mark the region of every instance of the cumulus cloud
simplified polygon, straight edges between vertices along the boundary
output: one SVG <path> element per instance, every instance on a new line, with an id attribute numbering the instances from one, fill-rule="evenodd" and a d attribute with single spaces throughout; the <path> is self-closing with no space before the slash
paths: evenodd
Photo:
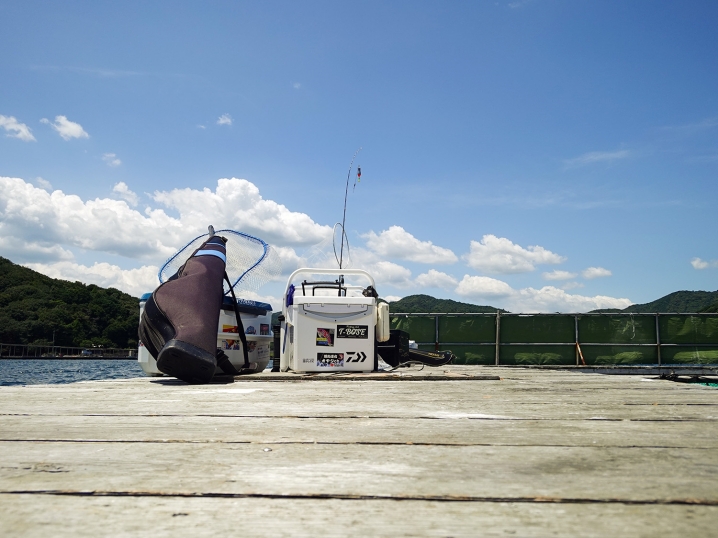
<path id="1" fill-rule="evenodd" d="M 381 297 L 388 302 L 394 302 L 398 301 L 402 299 L 402 297 L 398 296 L 390 295 L 388 295 L 384 297 Z"/>
<path id="2" fill-rule="evenodd" d="M 629 306 L 633 303 L 628 298 L 617 298 L 598 295 L 591 297 L 567 293 L 565 290 L 550 286 L 545 286 L 539 289 L 530 287 L 518 290 L 513 288 L 508 284 L 500 280 L 487 277 L 465 275 L 455 290 L 458 295 L 475 301 L 500 303 L 492 305 L 502 307 L 514 312 L 534 313 L 539 312 L 583 312 L 603 308 L 617 308 L 622 309 Z"/>
<path id="3" fill-rule="evenodd" d="M 584 279 L 593 279 L 597 278 L 608 277 L 612 275 L 612 273 L 610 270 L 600 267 L 590 267 L 586 269 L 581 273 Z"/>
<path id="4" fill-rule="evenodd" d="M 66 141 L 72 138 L 89 138 L 89 134 L 85 131 L 79 123 L 73 122 L 67 119 L 67 117 L 62 115 L 55 116 L 55 121 L 51 122 L 46 118 L 40 119 L 41 123 L 48 124 Z"/>
<path id="5" fill-rule="evenodd" d="M 299 90 L 301 87 L 301 83 L 297 82 L 296 82 L 292 85 L 294 89 Z"/>
<path id="6" fill-rule="evenodd" d="M 378 236 L 373 230 L 361 237 L 365 239 L 367 247 L 381 256 L 397 258 L 420 263 L 443 264 L 449 264 L 457 262 L 457 257 L 451 250 L 434 245 L 431 241 L 421 241 L 405 230 L 400 226 L 391 226 L 388 230 L 384 230 Z"/>
<path id="7" fill-rule="evenodd" d="M 0 236 L 18 238 L 21 242 L 6 250 L 0 245 L 1 254 L 14 260 L 56 244 L 69 249 L 74 247 L 159 263 L 166 259 L 191 238 L 205 233 L 209 223 L 218 229 L 229 228 L 255 235 L 278 247 L 294 247 L 314 243 L 331 235 L 331 227 L 319 225 L 304 213 L 293 212 L 281 204 L 262 198 L 256 186 L 246 180 L 230 179 L 218 180 L 216 191 L 187 189 L 154 192 L 153 199 L 180 214 L 177 218 L 169 216 L 162 208 L 148 208 L 142 213 L 127 204 L 136 202 L 136 195 L 123 183 L 118 183 L 113 190 L 125 200 L 102 198 L 84 201 L 79 196 L 66 194 L 59 190 L 49 193 L 19 178 L 0 177 Z M 280 249 L 280 254 L 288 264 L 295 263 L 296 254 Z"/>
<path id="8" fill-rule="evenodd" d="M 219 117 L 217 121 L 217 125 L 232 125 L 233 121 L 232 117 L 228 114 L 224 114 Z"/>
<path id="9" fill-rule="evenodd" d="M 553 281 L 568 280 L 576 278 L 577 274 L 571 272 L 560 270 L 556 270 L 549 272 L 544 272 L 542 275 L 544 279 Z"/>
<path id="10" fill-rule="evenodd" d="M 120 182 L 115 184 L 112 190 L 113 192 L 133 206 L 137 206 L 138 202 L 138 195 L 129 189 L 129 188 L 124 182 Z"/>
<path id="11" fill-rule="evenodd" d="M 586 153 L 574 158 L 565 160 L 564 163 L 567 168 L 579 167 L 600 162 L 611 162 L 622 159 L 628 158 L 632 153 L 628 150 L 617 150 L 619 151 L 607 152 L 594 151 Z"/>
<path id="12" fill-rule="evenodd" d="M 711 267 L 718 267 L 718 260 L 708 261 L 703 260 L 699 257 L 695 257 L 690 262 L 694 269 L 701 270 Z"/>
<path id="13" fill-rule="evenodd" d="M 514 294 L 514 290 L 507 283 L 497 279 L 483 276 L 475 276 L 465 275 L 455 290 L 457 294 L 463 297 L 478 298 L 500 298 L 509 297 Z"/>
<path id="14" fill-rule="evenodd" d="M 244 179 L 218 179 L 216 191 L 206 188 L 201 191 L 187 188 L 168 191 L 157 191 L 151 196 L 155 201 L 179 212 L 182 228 L 204 232 L 209 223 L 214 223 L 215 229 L 228 228 L 238 230 L 260 237 L 269 243 L 281 246 L 290 245 L 295 246 L 315 244 L 331 236 L 332 228 L 315 223 L 307 214 L 290 211 L 286 206 L 263 198 L 255 185 Z"/>
<path id="15" fill-rule="evenodd" d="M 157 277 L 158 267 L 154 266 L 145 266 L 135 269 L 124 270 L 117 266 L 107 263 L 95 263 L 91 266 L 87 266 L 68 261 L 62 261 L 51 264 L 35 263 L 27 263 L 25 266 L 53 278 L 74 281 L 80 281 L 87 284 L 95 284 L 104 288 L 113 287 L 138 298 L 144 293 L 151 292 L 160 284 Z"/>
<path id="16" fill-rule="evenodd" d="M 35 180 L 36 185 L 41 188 L 47 191 L 52 191 L 52 184 L 48 181 L 43 178 L 38 176 Z"/>
<path id="17" fill-rule="evenodd" d="M 40 237 L 25 237 L 6 234 L 0 223 L 0 254 L 16 263 L 23 263 L 55 261 L 66 261 L 73 260 L 74 256 L 72 252 L 51 241 L 45 240 Z"/>
<path id="18" fill-rule="evenodd" d="M 4 128 L 7 133 L 6 136 L 16 138 L 26 142 L 32 141 L 36 141 L 35 137 L 33 136 L 30 128 L 26 124 L 18 122 L 15 117 L 0 115 L 0 127 Z"/>
<path id="19" fill-rule="evenodd" d="M 113 153 L 105 153 L 102 157 L 103 161 L 109 166 L 114 167 L 121 165 L 121 160 Z"/>
<path id="20" fill-rule="evenodd" d="M 563 262 L 567 259 L 540 246 L 530 246 L 526 249 L 512 242 L 506 238 L 500 238 L 489 234 L 484 236 L 480 242 L 471 240 L 470 251 L 464 258 L 469 266 L 475 269 L 496 274 L 520 273 L 533 271 L 536 265 L 543 264 L 558 264 Z"/>
<path id="21" fill-rule="evenodd" d="M 458 283 L 456 278 L 443 272 L 432 269 L 427 272 L 416 277 L 415 281 L 416 285 L 425 288 L 437 288 L 450 289 L 456 287 Z"/>

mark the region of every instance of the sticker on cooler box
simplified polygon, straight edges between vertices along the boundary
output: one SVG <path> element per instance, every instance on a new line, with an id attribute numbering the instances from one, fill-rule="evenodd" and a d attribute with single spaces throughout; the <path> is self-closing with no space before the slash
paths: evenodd
<path id="1" fill-rule="evenodd" d="M 337 338 L 368 339 L 368 325 L 337 325 Z"/>
<path id="2" fill-rule="evenodd" d="M 344 353 L 318 353 L 317 356 L 316 366 L 321 367 L 344 367 Z"/>
<path id="3" fill-rule="evenodd" d="M 317 327 L 316 344 L 318 346 L 334 346 L 334 329 L 318 328 Z"/>
<path id="4" fill-rule="evenodd" d="M 260 324 L 260 335 L 263 336 L 269 335 L 269 324 Z"/>
<path id="5" fill-rule="evenodd" d="M 365 361 L 367 357 L 366 353 L 362 352 L 346 352 L 347 358 L 346 362 L 348 363 L 355 362 L 363 362 Z"/>
<path id="6" fill-rule="evenodd" d="M 245 331 L 245 334 L 254 335 L 256 334 L 256 329 L 255 327 L 250 325 L 250 326 L 247 327 Z"/>
<path id="7" fill-rule="evenodd" d="M 223 324 L 222 332 L 225 333 L 238 333 L 238 330 L 236 325 L 227 325 Z"/>
<path id="8" fill-rule="evenodd" d="M 223 349 L 228 350 L 239 350 L 240 348 L 240 341 L 238 340 L 223 340 Z"/>

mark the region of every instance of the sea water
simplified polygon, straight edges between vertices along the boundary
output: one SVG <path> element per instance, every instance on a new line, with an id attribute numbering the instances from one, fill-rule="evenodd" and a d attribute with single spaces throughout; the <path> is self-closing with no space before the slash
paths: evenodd
<path id="1" fill-rule="evenodd" d="M 145 375 L 136 359 L 126 360 L 59 359 L 6 359 L 0 361 L 0 386 L 42 384 L 61 384 L 81 381 L 119 379 L 141 377 Z"/>

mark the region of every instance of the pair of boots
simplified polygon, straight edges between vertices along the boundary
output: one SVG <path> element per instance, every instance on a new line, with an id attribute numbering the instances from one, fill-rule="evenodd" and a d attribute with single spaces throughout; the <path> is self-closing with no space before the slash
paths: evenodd
<path id="1" fill-rule="evenodd" d="M 219 361 L 220 367 L 227 373 L 235 375 L 249 373 L 252 369 L 247 357 L 247 343 L 239 314 L 234 301 L 240 336 L 244 353 L 246 372 L 236 370 L 224 353 L 217 349 L 217 336 L 220 311 L 224 295 L 223 280 L 226 276 L 226 238 L 213 235 L 202 244 L 173 276 L 157 288 L 146 302 L 139 328 L 139 337 L 149 352 L 157 360 L 157 368 L 164 373 L 190 383 L 208 383 L 214 375 Z"/>

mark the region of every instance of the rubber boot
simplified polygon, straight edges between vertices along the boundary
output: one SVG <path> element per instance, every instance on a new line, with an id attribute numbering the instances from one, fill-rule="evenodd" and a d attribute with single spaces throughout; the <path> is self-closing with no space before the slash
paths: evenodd
<path id="1" fill-rule="evenodd" d="M 223 279 L 226 263 L 225 239 L 219 236 L 213 236 L 200 246 L 174 276 L 158 287 L 147 301 L 140 323 L 139 336 L 146 348 L 157 361 L 157 368 L 164 373 L 190 383 L 207 383 L 212 379 L 217 365 L 216 357 L 218 324 L 223 297 Z"/>

